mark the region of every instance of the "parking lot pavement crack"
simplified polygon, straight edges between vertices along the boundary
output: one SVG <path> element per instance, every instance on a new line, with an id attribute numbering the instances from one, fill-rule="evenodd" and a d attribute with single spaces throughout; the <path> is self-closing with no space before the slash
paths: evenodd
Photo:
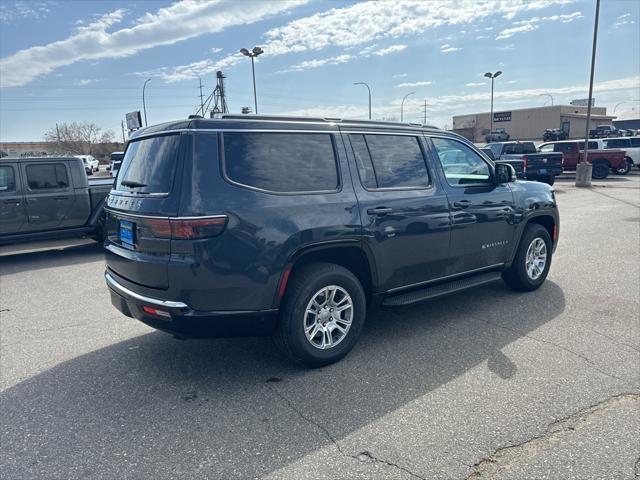
<path id="1" fill-rule="evenodd" d="M 626 383 L 625 380 L 603 369 L 596 363 L 584 355 L 554 342 L 536 337 L 519 330 L 492 322 L 486 320 L 479 317 L 471 317 L 487 324 L 510 331 L 529 339 L 555 347 L 581 359 L 591 366 L 592 368 L 609 377 Z"/>
<path id="2" fill-rule="evenodd" d="M 596 334 L 604 337 L 610 340 L 615 344 L 619 346 L 623 346 L 640 353 L 640 348 L 637 347 L 628 343 L 622 342 L 619 340 L 613 337 L 603 333 L 595 329 L 588 327 L 587 328 L 591 331 Z"/>
<path id="3" fill-rule="evenodd" d="M 377 462 L 402 471 L 414 478 L 422 480 L 426 480 L 426 477 L 423 477 L 398 464 L 376 457 L 368 451 L 361 452 L 355 455 L 351 455 L 345 452 L 337 440 L 325 426 L 308 416 L 297 407 L 296 404 L 268 381 L 267 386 L 271 391 L 286 403 L 288 407 L 292 410 L 302 419 L 306 422 L 314 426 L 323 433 L 323 434 L 335 447 L 340 454 L 344 457 L 357 460 L 361 462 Z"/>
<path id="4" fill-rule="evenodd" d="M 516 444 L 504 446 L 497 449 L 490 455 L 480 460 L 471 466 L 471 473 L 467 476 L 467 480 L 473 480 L 483 478 L 492 478 L 509 469 L 512 465 L 521 460 L 525 461 L 535 456 L 544 449 L 579 431 L 585 425 L 587 420 L 596 415 L 600 415 L 606 411 L 628 402 L 640 402 L 640 393 L 631 393 L 627 392 L 612 396 L 596 404 L 560 419 L 550 423 L 542 434 Z M 639 458 L 634 467 L 635 479 L 640 478 L 638 469 L 640 460 Z"/>

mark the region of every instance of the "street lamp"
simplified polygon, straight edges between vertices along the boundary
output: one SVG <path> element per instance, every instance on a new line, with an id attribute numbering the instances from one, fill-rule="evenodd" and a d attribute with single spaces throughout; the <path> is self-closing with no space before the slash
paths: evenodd
<path id="1" fill-rule="evenodd" d="M 146 85 L 151 79 L 149 78 L 144 82 L 143 87 L 142 93 L 143 107 L 145 122 L 145 128 L 147 125 L 147 115 L 146 111 L 145 94 Z"/>
<path id="2" fill-rule="evenodd" d="M 503 73 L 501 71 L 497 71 L 494 73 L 488 72 L 484 74 L 484 76 L 491 79 L 491 102 L 490 125 L 490 133 L 493 132 L 493 108 L 494 86 L 494 79 Z"/>
<path id="3" fill-rule="evenodd" d="M 240 48 L 240 53 L 246 56 L 251 58 L 252 70 L 253 83 L 254 97 L 254 101 L 255 113 L 258 114 L 256 86 L 255 71 L 254 58 L 265 52 L 261 47 L 255 46 L 251 51 L 245 48 Z"/>
<path id="4" fill-rule="evenodd" d="M 369 116 L 369 120 L 371 120 L 371 92 L 370 88 L 368 84 L 364 82 L 357 82 L 352 85 L 365 85 L 368 90 L 368 98 Z"/>
<path id="5" fill-rule="evenodd" d="M 553 96 L 549 93 L 543 93 L 539 95 L 542 96 L 548 96 L 551 100 L 551 106 L 555 105 L 554 104 L 554 100 Z"/>
<path id="6" fill-rule="evenodd" d="M 406 99 L 409 96 L 416 93 L 417 92 L 411 92 L 407 94 L 403 97 L 401 104 L 401 122 L 403 122 L 403 106 Z"/>

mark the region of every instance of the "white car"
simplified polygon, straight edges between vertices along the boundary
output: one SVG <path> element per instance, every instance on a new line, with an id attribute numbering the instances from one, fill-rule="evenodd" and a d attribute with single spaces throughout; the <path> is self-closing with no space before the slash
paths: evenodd
<path id="1" fill-rule="evenodd" d="M 610 138 L 602 140 L 605 149 L 616 149 L 625 150 L 627 156 L 635 166 L 640 166 L 640 136 L 635 136 L 631 137 Z"/>
<path id="2" fill-rule="evenodd" d="M 77 155 L 74 157 L 82 159 L 84 164 L 90 167 L 92 172 L 98 172 L 99 170 L 99 161 L 96 159 L 91 155 Z"/>

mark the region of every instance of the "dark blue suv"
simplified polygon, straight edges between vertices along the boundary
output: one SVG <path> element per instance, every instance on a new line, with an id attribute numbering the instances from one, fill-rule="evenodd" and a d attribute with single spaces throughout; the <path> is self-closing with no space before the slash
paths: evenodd
<path id="1" fill-rule="evenodd" d="M 145 128 L 132 135 L 114 187 L 107 201 L 106 277 L 113 303 L 122 313 L 180 338 L 272 334 L 286 356 L 310 366 L 320 366 L 339 360 L 353 347 L 364 327 L 367 310 L 379 306 L 402 306 L 503 278 L 511 288 L 524 291 L 537 289 L 546 278 L 558 238 L 559 218 L 553 189 L 542 183 L 517 181 L 511 165 L 496 165 L 464 138 L 443 130 L 410 124 L 329 119 L 226 115 L 213 119 L 190 119 Z"/>

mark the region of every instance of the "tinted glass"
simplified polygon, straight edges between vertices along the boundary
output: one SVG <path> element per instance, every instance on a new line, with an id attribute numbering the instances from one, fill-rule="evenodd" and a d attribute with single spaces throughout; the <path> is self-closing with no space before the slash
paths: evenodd
<path id="1" fill-rule="evenodd" d="M 362 137 L 369 154 L 368 158 L 371 163 L 375 182 L 369 179 L 369 185 L 379 188 L 407 188 L 426 187 L 429 183 L 429 178 L 423 154 L 417 137 L 398 135 L 354 135 L 354 137 Z M 359 155 L 363 156 L 367 153 L 360 147 Z"/>
<path id="2" fill-rule="evenodd" d="M 6 192 L 15 190 L 15 182 L 14 169 L 9 166 L 0 167 L 0 192 Z"/>
<path id="3" fill-rule="evenodd" d="M 30 190 L 49 189 L 54 189 L 67 188 L 69 184 L 68 178 L 65 166 L 62 164 L 40 164 L 36 165 L 28 165 L 26 168 L 27 183 Z"/>
<path id="4" fill-rule="evenodd" d="M 552 151 L 567 153 L 572 151 L 572 148 L 573 144 L 571 143 L 558 143 L 554 145 L 554 150 Z"/>
<path id="5" fill-rule="evenodd" d="M 224 166 L 227 177 L 232 181 L 244 185 L 268 191 L 283 193 L 336 190 L 339 185 L 337 167 L 331 134 L 299 133 L 238 133 L 224 133 Z"/>
<path id="6" fill-rule="evenodd" d="M 167 136 L 153 137 L 130 142 L 121 166 L 122 174 L 118 175 L 116 190 L 127 191 L 133 191 L 137 193 L 170 193 L 178 160 L 180 135 L 169 135 Z M 131 187 L 125 186 L 127 182 L 134 182 L 143 186 Z"/>
<path id="7" fill-rule="evenodd" d="M 640 138 L 631 138 L 630 141 L 631 147 L 640 147 Z"/>
<path id="8" fill-rule="evenodd" d="M 378 187 L 378 186 L 366 141 L 365 140 L 364 135 L 349 135 L 354 154 L 355 157 L 359 175 L 362 185 L 367 188 L 373 189 Z"/>
<path id="9" fill-rule="evenodd" d="M 630 147 L 630 140 L 628 139 L 610 139 L 604 141 L 605 147 L 605 148 L 610 149 L 622 148 L 626 148 Z"/>
<path id="10" fill-rule="evenodd" d="M 475 184 L 487 184 L 491 182 L 489 165 L 485 162 L 479 154 L 463 143 L 450 139 L 436 138 L 432 138 L 432 140 L 443 168 L 448 183 L 453 186 Z"/>
<path id="11" fill-rule="evenodd" d="M 498 143 L 491 143 L 493 144 L 488 144 L 487 147 L 489 147 L 493 153 L 493 157 L 495 158 L 499 158 L 501 156 L 503 148 L 503 145 Z"/>

